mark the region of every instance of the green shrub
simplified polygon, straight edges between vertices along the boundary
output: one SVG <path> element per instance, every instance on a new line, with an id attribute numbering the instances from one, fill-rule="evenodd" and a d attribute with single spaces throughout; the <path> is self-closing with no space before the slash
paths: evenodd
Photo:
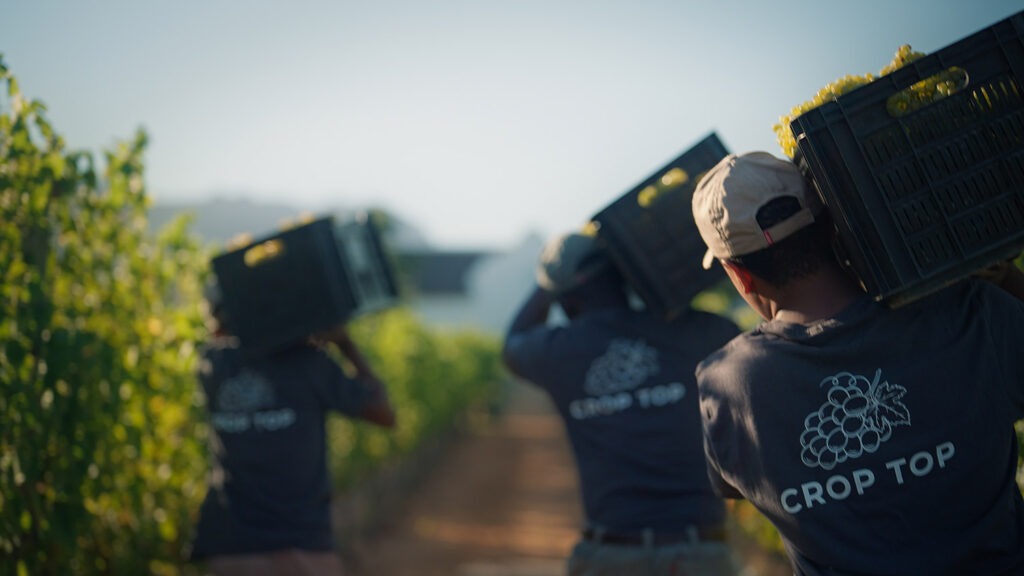
<path id="1" fill-rule="evenodd" d="M 190 235 L 188 218 L 179 218 L 154 236 L 148 228 L 143 158 L 147 136 L 141 131 L 103 154 L 102 166 L 90 153 L 69 151 L 47 121 L 42 103 L 25 100 L 0 56 L 0 144 L 0 406 L 0 574 L 176 574 L 193 572 L 183 559 L 205 488 L 207 464 L 205 415 L 195 377 L 197 345 L 207 337 L 199 304 L 211 250 Z M 331 424 L 332 466 L 339 485 L 351 484 L 389 459 L 400 457 L 453 424 L 466 406 L 493 393 L 500 372 L 496 341 L 471 333 L 432 333 L 403 309 L 357 319 L 352 330 L 392 392 L 400 417 L 397 431 L 385 432 L 337 418 Z"/>
<path id="2" fill-rule="evenodd" d="M 45 119 L 43 104 L 23 98 L 13 77 L 0 60 L 0 81 L 7 86 L 0 117 L 0 269 L 4 275 L 0 291 L 0 478 L 0 555 L 4 571 L 36 574 L 157 572 L 180 557 L 185 527 L 200 495 L 204 467 L 192 374 L 196 343 L 202 328 L 198 307 L 202 250 L 186 233 L 186 223 L 177 221 L 156 238 L 147 233 L 142 157 L 147 141 L 143 131 L 104 155 L 102 169 L 90 153 L 70 152 Z"/>

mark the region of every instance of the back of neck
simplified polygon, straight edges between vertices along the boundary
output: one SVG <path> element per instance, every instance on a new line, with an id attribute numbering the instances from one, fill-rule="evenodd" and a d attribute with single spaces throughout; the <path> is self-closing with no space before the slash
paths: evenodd
<path id="1" fill-rule="evenodd" d="M 778 308 L 773 315 L 773 319 L 806 325 L 834 316 L 844 309 L 863 293 L 840 268 L 828 268 L 818 272 L 811 276 L 791 282 L 786 288 L 778 301 Z"/>

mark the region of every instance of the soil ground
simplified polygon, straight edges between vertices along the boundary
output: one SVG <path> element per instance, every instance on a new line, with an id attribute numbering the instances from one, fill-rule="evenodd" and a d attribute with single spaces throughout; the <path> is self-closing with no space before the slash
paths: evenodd
<path id="1" fill-rule="evenodd" d="M 578 537 L 582 520 L 575 469 L 561 422 L 542 393 L 522 384 L 512 384 L 503 413 L 459 436 L 391 518 L 380 525 L 348 555 L 347 576 L 562 576 L 565 569 L 565 560 Z M 744 567 L 743 576 L 788 576 L 791 572 L 784 560 L 761 550 L 735 533 L 731 542 Z"/>

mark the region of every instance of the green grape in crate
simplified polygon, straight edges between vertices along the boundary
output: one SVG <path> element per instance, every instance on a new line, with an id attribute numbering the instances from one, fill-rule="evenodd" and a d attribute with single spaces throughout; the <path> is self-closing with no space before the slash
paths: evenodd
<path id="1" fill-rule="evenodd" d="M 862 75 L 846 75 L 824 86 L 809 100 L 792 108 L 789 114 L 782 116 L 777 124 L 773 125 L 773 130 L 776 134 L 778 143 L 787 157 L 793 158 L 796 148 L 796 143 L 791 132 L 790 125 L 793 120 L 802 114 L 870 82 L 875 81 L 876 77 L 869 73 Z M 891 62 L 880 70 L 879 76 L 885 75 L 923 56 L 923 53 L 913 51 L 910 45 L 902 45 L 897 50 Z M 905 104 L 906 108 L 910 108 L 909 99 Z M 900 104 L 894 104 L 897 108 Z"/>

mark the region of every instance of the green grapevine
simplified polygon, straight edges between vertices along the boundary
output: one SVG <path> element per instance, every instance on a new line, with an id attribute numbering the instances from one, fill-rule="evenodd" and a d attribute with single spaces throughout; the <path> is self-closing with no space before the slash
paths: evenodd
<path id="1" fill-rule="evenodd" d="M 0 57 L 0 61 L 0 173 L 0 501 L 0 576 L 34 574 L 196 574 L 183 560 L 207 477 L 205 417 L 194 376 L 197 346 L 207 335 L 199 304 L 212 247 L 202 245 L 189 231 L 189 217 L 180 218 L 158 232 L 149 229 L 143 158 L 148 138 L 143 131 L 101 155 L 67 150 L 63 139 L 46 120 L 44 105 L 23 97 L 17 82 Z M 393 393 L 400 417 L 398 433 L 387 434 L 339 419 L 331 429 L 332 464 L 339 484 L 356 482 L 373 469 L 407 453 L 452 424 L 468 404 L 488 398 L 499 378 L 497 343 L 480 335 L 429 331 L 402 309 L 357 321 L 355 329 Z"/>

